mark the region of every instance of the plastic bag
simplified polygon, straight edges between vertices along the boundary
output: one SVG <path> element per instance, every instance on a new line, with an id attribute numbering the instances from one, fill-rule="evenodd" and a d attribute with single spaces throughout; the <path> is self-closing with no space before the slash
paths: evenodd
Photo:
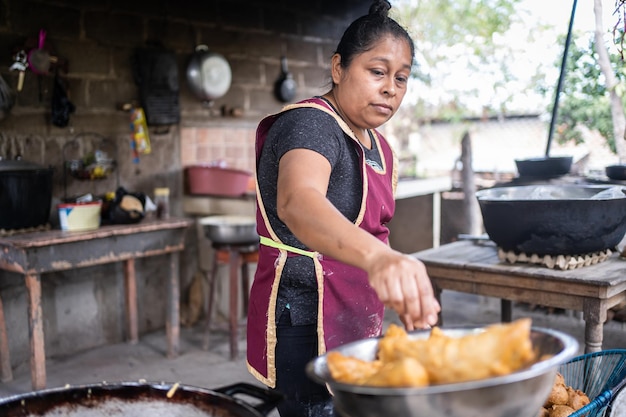
<path id="1" fill-rule="evenodd" d="M 54 79 L 54 86 L 51 105 L 51 119 L 53 124 L 58 127 L 64 127 L 68 126 L 70 114 L 75 111 L 75 107 L 68 98 L 65 88 L 57 73 Z"/>
<path id="2" fill-rule="evenodd" d="M 0 120 L 4 119 L 9 114 L 11 109 L 15 103 L 15 96 L 13 92 L 9 86 L 4 79 L 0 75 Z"/>
<path id="3" fill-rule="evenodd" d="M 103 208 L 102 218 L 104 223 L 111 224 L 126 224 L 139 223 L 145 216 L 146 194 L 138 192 L 128 192 L 124 187 L 120 187 L 116 190 L 114 200 L 107 202 Z"/>

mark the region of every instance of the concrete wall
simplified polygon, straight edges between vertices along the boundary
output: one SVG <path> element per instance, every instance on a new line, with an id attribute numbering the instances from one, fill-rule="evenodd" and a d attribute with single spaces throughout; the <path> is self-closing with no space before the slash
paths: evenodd
<path id="1" fill-rule="evenodd" d="M 120 186 L 151 195 L 156 186 L 166 186 L 172 190 L 172 215 L 182 216 L 183 168 L 188 164 L 227 157 L 230 164 L 249 168 L 250 157 L 240 158 L 241 151 L 249 152 L 250 133 L 260 118 L 283 105 L 272 94 L 274 82 L 280 74 L 280 56 L 286 55 L 298 86 L 297 99 L 320 93 L 326 88 L 328 61 L 341 33 L 348 23 L 366 11 L 368 3 L 356 0 L 299 2 L 267 0 L 147 1 L 93 0 L 0 0 L 0 76 L 13 88 L 17 86 L 18 72 L 9 71 L 15 52 L 35 48 L 40 28 L 47 30 L 45 48 L 68 66 L 56 66 L 76 109 L 67 127 L 55 127 L 50 120 L 53 77 L 26 71 L 24 84 L 8 117 L 0 119 L 0 152 L 10 159 L 21 153 L 24 159 L 55 168 L 53 201 L 89 192 L 99 196 Z M 43 306 L 47 356 L 64 355 L 123 339 L 122 265 L 108 265 L 45 275 L 43 279 Z M 129 114 L 121 105 L 139 102 L 139 90 L 134 81 L 131 60 L 136 49 L 157 42 L 176 54 L 179 70 L 181 119 L 176 125 L 150 127 L 152 152 L 133 161 L 130 145 Z M 212 50 L 225 56 L 232 68 L 233 79 L 229 92 L 209 106 L 192 95 L 184 79 L 187 62 L 197 44 L 206 44 Z M 119 175 L 98 181 L 82 181 L 64 178 L 64 146 L 79 135 L 83 151 L 91 145 L 90 131 L 106 137 L 116 146 Z M 29 351 L 25 290 L 22 278 L 14 273 L 0 272 L 0 293 L 4 304 L 13 366 L 27 365 Z M 163 287 L 159 274 L 166 266 L 166 259 L 154 258 L 137 261 L 140 329 L 141 334 L 164 326 L 164 312 L 161 304 Z M 186 249 L 181 258 L 181 281 L 183 292 L 197 268 L 196 231 L 189 231 Z M 221 108 L 240 110 L 240 117 L 222 116 Z M 50 222 L 55 223 L 56 214 L 53 209 Z M 229 137 L 243 137 L 230 142 Z"/>

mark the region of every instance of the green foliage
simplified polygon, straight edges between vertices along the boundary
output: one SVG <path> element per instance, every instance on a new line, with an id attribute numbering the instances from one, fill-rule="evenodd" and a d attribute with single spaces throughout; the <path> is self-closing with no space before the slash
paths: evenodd
<path id="1" fill-rule="evenodd" d="M 597 130 L 606 140 L 611 150 L 616 153 L 609 93 L 605 84 L 605 80 L 596 59 L 595 44 L 594 38 L 590 35 L 588 42 L 576 42 L 581 38 L 574 32 L 570 45 L 562 91 L 559 97 L 559 105 L 554 139 L 561 144 L 571 141 L 578 144 L 584 141 L 578 126 L 585 126 L 592 130 Z M 625 78 L 624 63 L 618 54 L 611 54 L 610 58 L 612 66 L 617 77 L 620 81 L 618 88 L 623 90 Z M 544 85 L 539 87 L 541 93 L 546 94 L 550 92 L 549 88 Z M 554 65 L 561 67 L 561 58 Z M 623 102 L 624 94 L 620 94 Z M 552 95 L 557 92 L 551 90 Z"/>
<path id="2" fill-rule="evenodd" d="M 413 69 L 412 77 L 427 90 L 436 82 L 441 83 L 446 77 L 451 68 L 465 66 L 468 79 L 475 74 L 491 74 L 494 90 L 506 91 L 506 83 L 514 79 L 509 67 L 514 50 L 508 45 L 502 45 L 499 35 L 506 33 L 514 23 L 520 21 L 521 17 L 516 8 L 521 0 L 404 0 L 394 3 L 395 16 L 409 31 L 416 42 L 417 64 Z M 472 112 L 465 105 L 467 96 L 477 97 L 481 94 L 478 86 L 472 89 L 469 83 L 463 89 L 458 91 L 450 87 L 445 88 L 445 98 L 441 98 L 441 102 L 425 102 L 420 100 L 414 108 L 418 117 L 432 117 L 450 120 L 466 116 Z"/>

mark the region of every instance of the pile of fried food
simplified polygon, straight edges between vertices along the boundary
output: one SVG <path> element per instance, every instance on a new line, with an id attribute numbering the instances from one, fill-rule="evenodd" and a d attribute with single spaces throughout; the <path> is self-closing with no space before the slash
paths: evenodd
<path id="1" fill-rule="evenodd" d="M 411 339 L 403 328 L 391 324 L 379 342 L 377 356 L 372 362 L 344 355 L 336 351 L 327 352 L 327 364 L 333 379 L 343 383 L 381 387 L 421 387 L 429 385 L 462 382 L 506 375 L 528 366 L 537 360 L 530 337 L 531 319 L 523 318 L 510 323 L 496 324 L 486 327 L 483 331 L 458 337 L 449 337 L 438 326 L 432 329 L 427 339 Z"/>
<path id="2" fill-rule="evenodd" d="M 584 392 L 577 390 L 566 384 L 562 375 L 557 373 L 552 390 L 545 403 L 539 412 L 538 417 L 565 417 L 570 415 L 576 411 L 590 403 L 590 400 Z"/>

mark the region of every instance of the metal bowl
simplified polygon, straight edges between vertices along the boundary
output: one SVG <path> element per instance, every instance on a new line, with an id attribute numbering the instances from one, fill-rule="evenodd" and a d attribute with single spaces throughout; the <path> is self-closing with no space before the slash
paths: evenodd
<path id="1" fill-rule="evenodd" d="M 420 388 L 385 388 L 361 386 L 340 383 L 333 380 L 327 366 L 326 355 L 322 355 L 309 362 L 306 371 L 310 378 L 321 384 L 326 384 L 333 395 L 333 401 L 336 409 L 343 417 L 381 417 L 385 416 L 426 417 L 442 416 L 453 417 L 535 417 L 552 389 L 558 366 L 567 361 L 577 354 L 579 344 L 574 338 L 559 331 L 532 327 L 531 332 L 533 347 L 539 357 L 547 357 L 524 370 L 504 376 L 462 383 L 436 385 Z M 374 360 L 377 351 L 379 338 L 372 338 L 349 343 L 333 350 L 365 360 Z M 443 331 L 454 338 L 482 331 L 483 328 L 450 328 Z M 430 331 L 411 332 L 408 337 L 416 339 L 429 337 Z"/>
<path id="2" fill-rule="evenodd" d="M 200 223 L 204 228 L 206 237 L 214 244 L 220 244 L 241 245 L 258 243 L 259 237 L 256 231 L 256 218 L 252 216 L 234 215 L 214 215 L 200 219 Z"/>
<path id="3" fill-rule="evenodd" d="M 626 188 L 614 185 L 534 185 L 514 187 L 496 187 L 478 191 L 476 195 L 482 214 L 485 231 L 494 242 L 504 250 L 542 255 L 582 255 L 614 248 L 622 239 L 626 232 Z"/>

